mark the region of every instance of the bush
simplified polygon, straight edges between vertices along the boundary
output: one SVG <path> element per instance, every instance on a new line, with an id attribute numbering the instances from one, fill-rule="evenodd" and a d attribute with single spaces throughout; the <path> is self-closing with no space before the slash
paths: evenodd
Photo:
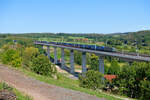
<path id="1" fill-rule="evenodd" d="M 150 64 L 144 63 L 134 63 L 130 66 L 124 66 L 122 70 L 118 73 L 117 77 L 113 82 L 113 84 L 119 88 L 119 92 L 117 93 L 121 94 L 126 95 L 133 98 L 146 98 L 142 95 L 146 95 L 148 93 L 150 84 L 149 86 L 148 84 L 150 80 Z M 143 99 L 146 100 L 148 99 Z"/>
<path id="2" fill-rule="evenodd" d="M 35 58 L 33 58 L 31 66 L 31 70 L 38 74 L 47 76 L 51 76 L 51 77 L 56 73 L 56 69 L 54 65 L 49 61 L 48 57 L 45 57 L 47 56 L 40 54 L 42 55 L 40 55 Z"/>
<path id="3" fill-rule="evenodd" d="M 15 53 L 15 50 L 11 49 L 8 50 L 3 52 L 2 57 L 2 61 L 4 64 L 8 64 L 14 59 L 12 58 Z"/>
<path id="4" fill-rule="evenodd" d="M 108 74 L 113 74 L 114 75 L 118 74 L 119 70 L 120 72 L 120 67 L 117 60 L 112 60 L 111 63 L 111 65 L 108 70 Z"/>
<path id="5" fill-rule="evenodd" d="M 29 47 L 25 48 L 25 50 L 23 56 L 23 65 L 26 67 L 30 67 L 33 59 L 39 55 L 39 52 L 37 48 L 32 47 Z"/>
<path id="6" fill-rule="evenodd" d="M 14 67 L 20 67 L 22 63 L 22 62 L 19 51 L 12 49 L 8 49 L 8 50 L 3 52 L 3 54 L 1 58 L 2 58 L 2 62 L 5 64 L 9 64 L 13 66 Z"/>
<path id="7" fill-rule="evenodd" d="M 82 53 L 80 52 L 75 51 L 74 53 L 74 57 L 75 63 L 78 63 L 76 64 L 81 65 L 82 57 Z"/>
<path id="8" fill-rule="evenodd" d="M 86 76 L 84 77 L 85 76 L 80 76 L 79 78 L 80 86 L 85 88 L 94 89 L 92 90 L 98 89 L 102 87 L 102 83 L 103 81 L 102 80 L 103 74 L 100 73 L 100 72 L 92 70 L 88 70 L 90 71 L 86 72 Z"/>
<path id="9" fill-rule="evenodd" d="M 22 60 L 19 53 L 17 52 L 13 55 L 12 59 L 13 59 L 11 63 L 12 66 L 15 67 L 20 67 L 22 64 Z"/>
<path id="10" fill-rule="evenodd" d="M 143 100 L 150 100 L 150 94 L 149 96 L 150 92 L 150 81 L 145 80 L 141 82 L 141 95 L 140 99 Z"/>
<path id="11" fill-rule="evenodd" d="M 98 58 L 99 60 L 98 56 L 94 55 L 96 54 L 91 54 L 90 59 L 90 63 L 89 63 L 91 71 L 92 70 L 99 71 L 99 63 Z"/>

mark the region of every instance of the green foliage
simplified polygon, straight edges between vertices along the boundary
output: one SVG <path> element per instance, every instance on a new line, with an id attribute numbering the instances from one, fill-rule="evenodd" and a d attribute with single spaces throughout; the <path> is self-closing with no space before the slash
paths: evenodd
<path id="1" fill-rule="evenodd" d="M 54 65 L 49 61 L 48 57 L 45 57 L 47 56 L 40 54 L 42 55 L 39 55 L 35 58 L 33 58 L 31 66 L 31 70 L 38 74 L 47 76 L 51 76 L 52 77 L 55 73 L 56 75 L 56 69 Z"/>
<path id="2" fill-rule="evenodd" d="M 11 63 L 10 62 L 14 59 L 12 58 L 15 53 L 15 50 L 11 49 L 8 50 L 3 52 L 2 58 L 2 62 L 5 64 Z"/>
<path id="3" fill-rule="evenodd" d="M 66 49 L 64 49 L 65 55 L 65 60 L 68 61 L 70 57 L 70 50 Z"/>
<path id="4" fill-rule="evenodd" d="M 148 83 L 150 82 L 149 77 L 150 79 L 150 70 L 149 72 L 150 66 L 150 62 L 149 64 L 145 63 L 133 63 L 132 66 L 124 66 L 120 72 L 118 73 L 117 77 L 113 82 L 113 84 L 119 88 L 119 89 L 118 93 L 124 95 L 126 95 L 133 98 L 141 98 L 139 97 L 144 98 L 142 97 L 146 98 L 143 95 L 146 95 L 149 91 L 149 87 Z M 146 100 L 148 99 L 144 99 Z M 144 81 L 145 80 L 147 81 Z"/>
<path id="5" fill-rule="evenodd" d="M 65 55 L 65 56 L 70 57 L 70 50 L 64 49 Z"/>
<path id="6" fill-rule="evenodd" d="M 19 52 L 17 52 L 13 55 L 12 59 L 14 60 L 12 60 L 11 65 L 14 67 L 20 67 L 22 64 L 22 58 L 20 56 Z"/>
<path id="7" fill-rule="evenodd" d="M 4 89 L 12 92 L 16 94 L 17 98 L 16 100 L 34 100 L 30 98 L 32 97 L 30 97 L 19 92 L 19 91 L 5 83 L 0 83 L 0 90 L 3 90 Z"/>
<path id="8" fill-rule="evenodd" d="M 4 83 L 0 83 L 1 85 L 1 87 L 0 88 L 3 89 L 10 91 L 12 91 L 14 89 L 7 84 L 3 82 Z"/>
<path id="9" fill-rule="evenodd" d="M 38 49 L 40 54 L 46 54 L 46 49 L 45 51 L 41 45 L 36 45 L 36 46 Z"/>
<path id="10" fill-rule="evenodd" d="M 56 73 L 56 69 L 54 65 L 52 64 L 51 63 L 48 58 L 44 55 L 40 54 L 37 48 L 31 47 L 26 47 L 23 53 L 23 55 L 21 58 L 20 52 L 22 52 L 22 50 L 18 48 L 22 47 L 21 46 L 17 47 L 11 47 L 11 45 L 7 45 L 3 47 L 1 59 L 4 64 L 9 64 L 13 66 L 14 67 L 18 67 L 22 65 L 22 63 L 24 67 L 25 66 L 28 69 L 30 69 L 38 74 L 49 76 L 51 76 L 51 77 Z M 22 57 L 23 58 L 23 64 L 22 62 Z"/>
<path id="11" fill-rule="evenodd" d="M 16 40 L 18 42 L 16 43 L 22 45 L 26 47 L 29 46 L 33 46 L 33 41 L 34 39 L 23 37 L 19 37 L 19 34 L 17 35 L 12 36 L 14 35 L 12 34 L 7 35 L 9 34 L 3 34 L 1 38 L 1 33 L 0 35 L 0 47 L 3 47 L 3 45 L 8 44 L 14 44 L 13 40 Z"/>
<path id="12" fill-rule="evenodd" d="M 118 98 L 115 96 L 107 94 L 103 92 L 95 91 L 90 89 L 79 87 L 79 82 L 80 81 L 76 80 L 66 77 L 64 74 L 60 73 L 56 73 L 59 74 L 57 79 L 54 79 L 48 76 L 38 75 L 37 74 L 30 71 L 26 70 L 22 68 L 19 68 L 19 70 L 28 76 L 29 76 L 36 79 L 37 80 L 50 84 L 55 85 L 60 87 L 69 89 L 82 92 L 92 95 L 94 95 L 100 98 L 105 98 L 107 100 L 123 100 L 119 98 Z"/>
<path id="13" fill-rule="evenodd" d="M 80 86 L 86 88 L 93 89 L 94 90 L 98 89 L 102 87 L 102 80 L 103 74 L 100 73 L 100 72 L 92 70 L 89 70 L 86 74 L 85 76 L 80 76 L 79 78 Z"/>
<path id="14" fill-rule="evenodd" d="M 13 49 L 9 49 L 5 51 L 4 51 L 2 55 L 2 62 L 5 64 L 9 64 L 13 66 L 14 67 L 20 67 L 22 63 L 22 59 L 21 59 L 19 51 Z"/>
<path id="15" fill-rule="evenodd" d="M 106 43 L 107 41 L 107 46 L 114 47 L 121 51 L 122 50 L 129 52 L 135 52 L 136 50 L 136 44 L 139 49 L 139 52 L 142 53 L 150 54 L 150 46 L 149 48 L 150 42 L 150 31 L 140 31 L 138 32 L 134 32 L 111 34 L 104 35 L 102 34 L 70 34 L 60 33 L 56 34 L 50 33 L 32 34 L 34 33 L 26 34 L 0 34 L 0 47 L 4 46 L 4 49 L 0 50 L 1 54 L 1 59 L 4 63 L 9 64 L 15 66 L 19 66 L 21 62 L 21 56 L 23 59 L 23 65 L 24 65 L 30 68 L 33 63 L 33 60 L 39 55 L 39 51 L 41 55 L 42 54 L 45 53 L 45 49 L 44 51 L 40 46 L 38 53 L 33 53 L 32 50 L 34 51 L 33 49 L 25 51 L 20 54 L 20 50 L 16 49 L 12 46 L 14 46 L 13 40 L 17 40 L 17 44 L 20 44 L 24 46 L 22 47 L 27 47 L 33 45 L 33 38 L 43 39 L 51 41 L 62 41 L 70 42 L 74 41 L 74 43 L 76 43 L 91 44 L 96 42 L 97 45 L 106 45 L 104 44 L 100 44 L 100 42 Z M 141 64 L 137 64 L 132 65 L 132 67 L 128 66 L 122 67 L 124 68 L 120 70 L 117 61 L 112 61 L 110 57 L 106 57 L 106 59 L 110 62 L 111 60 L 111 64 L 110 67 L 105 66 L 105 73 L 114 74 L 118 75 L 116 82 L 112 82 L 120 89 L 118 93 L 127 95 L 130 97 L 139 98 L 143 98 L 143 100 L 148 98 L 150 97 L 146 97 L 147 93 L 149 93 L 149 89 L 150 73 L 149 67 L 143 67 L 149 65 Z M 92 54 L 90 62 L 89 57 L 87 57 L 87 63 L 89 59 L 89 63 L 91 69 L 96 70 L 98 69 L 97 65 L 98 65 L 97 61 L 97 57 L 94 57 Z M 82 58 L 82 54 L 79 52 L 75 51 L 75 63 L 81 65 Z M 80 38 L 89 38 L 87 39 L 91 41 L 85 42 L 79 39 Z M 11 53 L 7 53 L 8 51 L 7 52 L 8 49 L 12 49 L 16 52 L 10 51 L 9 52 Z M 4 45 L 6 44 L 10 44 L 9 45 L 3 46 Z M 65 55 L 68 55 L 69 57 L 69 53 Z M 23 53 L 23 58 L 22 56 Z"/>
<path id="16" fill-rule="evenodd" d="M 23 56 L 23 65 L 26 67 L 30 67 L 33 59 L 39 55 L 39 52 L 37 48 L 32 47 L 28 47 L 26 48 L 25 48 Z"/>
<path id="17" fill-rule="evenodd" d="M 108 67 L 105 63 L 104 66 L 104 74 L 110 74 L 108 72 L 110 67 Z"/>
<path id="18" fill-rule="evenodd" d="M 120 71 L 120 67 L 117 61 L 118 60 L 112 60 L 111 63 L 111 65 L 108 70 L 108 74 L 112 74 L 115 75 Z"/>
<path id="19" fill-rule="evenodd" d="M 98 58 L 99 60 L 98 56 L 94 55 L 96 54 L 91 54 L 90 59 L 90 64 L 89 62 L 90 68 L 90 70 L 93 70 L 98 71 L 99 69 L 99 65 Z"/>
<path id="20" fill-rule="evenodd" d="M 82 56 L 81 52 L 75 51 L 74 53 L 74 57 L 75 63 L 79 64 L 80 65 L 81 65 L 82 57 Z"/>
<path id="21" fill-rule="evenodd" d="M 150 81 L 146 80 L 142 81 L 141 82 L 141 87 L 140 85 L 141 91 L 141 95 L 140 99 L 143 100 L 150 100 L 150 94 L 149 96 L 150 90 Z"/>

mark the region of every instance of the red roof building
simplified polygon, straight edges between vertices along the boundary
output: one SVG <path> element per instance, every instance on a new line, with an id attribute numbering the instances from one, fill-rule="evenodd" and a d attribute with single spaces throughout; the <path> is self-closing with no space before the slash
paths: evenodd
<path id="1" fill-rule="evenodd" d="M 112 79 L 114 79 L 118 76 L 114 75 L 104 75 L 104 78 L 110 81 L 111 83 Z"/>

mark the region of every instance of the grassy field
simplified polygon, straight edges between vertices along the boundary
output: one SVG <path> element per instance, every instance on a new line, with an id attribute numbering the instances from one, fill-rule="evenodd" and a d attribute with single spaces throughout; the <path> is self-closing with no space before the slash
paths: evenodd
<path id="1" fill-rule="evenodd" d="M 17 98 L 16 100 L 32 100 L 34 99 L 30 99 L 32 98 L 28 96 L 23 94 L 14 88 L 13 88 L 9 86 L 5 83 L 0 83 L 0 90 L 5 89 L 3 88 L 9 87 L 9 91 L 13 91 L 12 92 L 16 94 Z M 10 89 L 11 89 L 12 90 L 10 90 Z"/>

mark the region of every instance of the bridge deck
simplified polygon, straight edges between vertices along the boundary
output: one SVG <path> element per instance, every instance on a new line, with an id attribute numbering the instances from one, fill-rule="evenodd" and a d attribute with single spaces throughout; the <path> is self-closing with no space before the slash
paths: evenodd
<path id="1" fill-rule="evenodd" d="M 150 61 L 150 57 L 137 56 L 133 55 L 126 54 L 122 53 L 124 54 L 113 52 L 107 52 L 101 51 L 91 50 L 79 48 L 71 47 L 60 45 L 51 44 L 43 43 L 35 42 L 36 45 L 40 45 L 51 46 L 62 48 L 73 50 L 75 50 L 83 52 L 93 53 L 97 55 L 106 56 L 111 56 L 120 58 L 128 60 L 137 61 L 142 61 L 149 62 Z"/>

